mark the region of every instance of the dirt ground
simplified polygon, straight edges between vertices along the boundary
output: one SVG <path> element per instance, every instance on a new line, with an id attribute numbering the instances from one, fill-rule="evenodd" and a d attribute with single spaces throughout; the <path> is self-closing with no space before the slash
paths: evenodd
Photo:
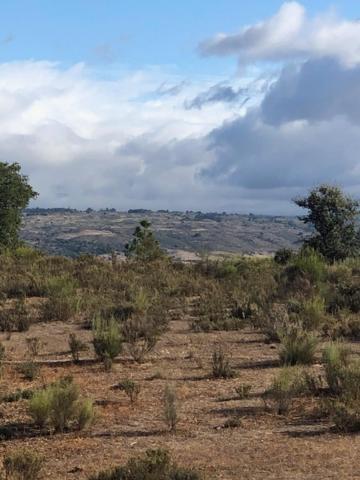
<path id="1" fill-rule="evenodd" d="M 19 388 L 32 388 L 65 375 L 72 375 L 84 394 L 96 401 L 97 421 L 85 431 L 45 436 L 25 427 L 31 422 L 26 412 L 27 400 L 0 404 L 1 426 L 8 425 L 15 429 L 17 439 L 0 441 L 0 456 L 18 447 L 25 446 L 43 454 L 46 460 L 43 479 L 86 479 L 90 474 L 124 462 L 131 456 L 141 453 L 148 448 L 166 447 L 180 465 L 195 467 L 203 473 L 206 479 L 241 480 L 277 480 L 360 479 L 359 459 L 360 451 L 360 436 L 335 434 L 330 429 L 331 425 L 299 408 L 286 417 L 279 416 L 266 410 L 261 395 L 270 384 L 277 370 L 277 345 L 265 345 L 262 335 L 250 330 L 216 333 L 191 333 L 185 320 L 173 320 L 168 332 L 161 338 L 155 350 L 142 365 L 134 364 L 124 355 L 119 358 L 110 373 L 106 373 L 99 363 L 86 361 L 77 365 L 72 364 L 68 346 L 68 334 L 73 331 L 90 345 L 91 332 L 82 329 L 76 324 L 51 323 L 33 325 L 28 333 L 13 333 L 9 339 L 2 335 L 9 363 L 5 365 L 1 384 L 3 392 L 12 392 Z M 38 360 L 42 364 L 40 378 L 33 382 L 25 381 L 16 370 L 14 362 L 23 360 L 26 354 L 25 337 L 40 337 L 43 344 Z M 229 354 L 237 375 L 235 379 L 215 380 L 210 377 L 212 345 L 220 341 Z M 163 417 L 162 397 L 166 383 L 175 387 L 179 401 L 180 420 L 176 434 L 167 432 Z M 112 385 L 129 376 L 142 386 L 138 402 L 132 408 L 124 392 L 110 389 Z M 241 383 L 252 384 L 251 396 L 245 400 L 237 400 L 234 388 Z M 225 421 L 235 416 L 242 418 L 238 428 L 224 428 Z M 90 350 L 82 356 L 89 358 L 93 355 Z"/>

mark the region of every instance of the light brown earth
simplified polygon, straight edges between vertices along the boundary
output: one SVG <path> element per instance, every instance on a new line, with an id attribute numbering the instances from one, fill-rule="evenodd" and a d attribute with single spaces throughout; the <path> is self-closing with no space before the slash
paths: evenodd
<path id="1" fill-rule="evenodd" d="M 89 474 L 124 462 L 131 456 L 142 453 L 146 448 L 167 447 L 179 464 L 193 466 L 202 471 L 207 479 L 240 480 L 280 480 L 359 479 L 360 435 L 339 435 L 331 432 L 329 424 L 305 413 L 310 409 L 295 408 L 287 418 L 265 411 L 261 395 L 270 384 L 276 372 L 277 346 L 264 344 L 262 335 L 250 330 L 218 333 L 191 333 L 185 320 L 174 320 L 168 333 L 163 336 L 153 353 L 144 364 L 136 365 L 123 355 L 108 374 L 99 363 L 85 362 L 79 365 L 72 365 L 67 342 L 68 334 L 73 331 L 90 344 L 91 332 L 82 329 L 75 323 L 69 324 L 53 323 L 33 325 L 28 333 L 14 333 L 9 340 L 2 334 L 10 363 L 5 366 L 2 381 L 2 391 L 12 392 L 18 388 L 36 387 L 70 373 L 81 387 L 83 393 L 97 402 L 97 419 L 94 425 L 82 432 L 41 436 L 27 426 L 30 420 L 26 413 L 27 401 L 1 404 L 2 425 L 18 423 L 17 432 L 19 439 L 0 441 L 0 454 L 25 446 L 43 454 L 46 459 L 43 479 L 86 479 Z M 42 363 L 41 378 L 33 382 L 24 381 L 16 370 L 13 362 L 25 359 L 25 337 L 39 336 L 44 344 L 38 359 Z M 212 347 L 215 342 L 221 342 L 231 355 L 238 378 L 226 380 L 214 380 L 209 377 Z M 176 434 L 167 433 L 162 416 L 162 396 L 166 383 L 175 386 L 178 395 L 180 420 Z M 138 402 L 132 409 L 124 393 L 112 390 L 111 386 L 128 376 L 141 384 L 141 394 Z M 240 383 L 249 383 L 253 386 L 250 398 L 246 400 L 237 400 L 233 389 Z M 241 426 L 233 429 L 223 429 L 225 420 L 234 416 L 241 416 Z M 83 356 L 91 358 L 90 351 Z"/>

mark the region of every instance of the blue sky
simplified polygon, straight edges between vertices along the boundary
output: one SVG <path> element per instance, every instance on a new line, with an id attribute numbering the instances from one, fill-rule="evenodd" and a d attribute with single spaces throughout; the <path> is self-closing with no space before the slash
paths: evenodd
<path id="1" fill-rule="evenodd" d="M 241 25 L 251 24 L 271 15 L 283 4 L 283 0 L 261 0 L 250 2 L 246 0 L 186 0 L 179 2 L 164 0 L 63 0 L 59 1 L 45 0 L 2 0 L 0 10 L 0 30 L 3 42 L 0 52 L 2 61 L 22 60 L 29 59 L 59 61 L 67 65 L 83 61 L 101 64 L 111 61 L 121 63 L 133 68 L 141 68 L 147 65 L 172 65 L 185 72 L 198 73 L 218 73 L 218 69 L 230 69 L 233 63 L 232 59 L 201 59 L 195 49 L 200 41 L 218 32 L 236 32 Z M 321 12 L 331 7 L 336 9 L 342 16 L 356 18 L 359 14 L 359 9 L 354 0 L 346 0 L 330 2 L 326 0 L 301 1 L 310 13 Z"/>
<path id="2" fill-rule="evenodd" d="M 37 205 L 46 206 L 145 208 L 193 209 L 269 213 L 294 213 L 290 198 L 321 182 L 337 182 L 353 194 L 360 196 L 360 162 L 355 158 L 360 148 L 360 27 L 358 2 L 347 0 L 330 2 L 326 0 L 274 1 L 197 0 L 177 2 L 166 0 L 105 0 L 2 0 L 0 7 L 0 159 L 19 162 L 40 194 Z"/>

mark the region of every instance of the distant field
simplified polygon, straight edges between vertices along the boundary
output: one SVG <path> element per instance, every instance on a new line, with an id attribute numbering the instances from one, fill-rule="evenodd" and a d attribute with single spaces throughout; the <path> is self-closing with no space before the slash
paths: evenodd
<path id="1" fill-rule="evenodd" d="M 42 210 L 30 210 L 25 213 L 22 238 L 32 245 L 50 253 L 74 256 L 80 253 L 105 254 L 113 251 L 122 252 L 139 221 L 145 218 L 150 220 L 162 247 L 183 258 L 193 258 L 193 253 L 271 254 L 281 247 L 297 248 L 309 231 L 296 217 L 268 216 L 190 212 L 153 212 L 145 211 L 127 213 L 111 211 L 90 212 Z"/>

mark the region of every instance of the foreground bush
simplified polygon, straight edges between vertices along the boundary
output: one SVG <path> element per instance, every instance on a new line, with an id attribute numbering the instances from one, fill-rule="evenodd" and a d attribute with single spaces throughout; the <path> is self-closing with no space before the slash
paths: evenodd
<path id="1" fill-rule="evenodd" d="M 37 480 L 40 476 L 40 475 L 44 460 L 40 455 L 28 450 L 19 450 L 4 456 L 3 465 L 5 473 L 5 478 L 11 480 Z"/>
<path id="2" fill-rule="evenodd" d="M 176 463 L 172 463 L 169 454 L 166 450 L 159 449 L 155 450 L 147 450 L 143 457 L 129 459 L 126 465 L 118 467 L 108 471 L 102 472 L 89 478 L 89 480 L 201 480 L 200 475 L 195 471 L 178 467 Z"/>
<path id="3" fill-rule="evenodd" d="M 317 337 L 313 333 L 305 331 L 300 327 L 295 325 L 289 327 L 279 335 L 281 344 L 279 354 L 281 364 L 291 366 L 302 364 L 303 365 L 308 365 L 313 364 L 318 342 Z"/>
<path id="4" fill-rule="evenodd" d="M 91 400 L 80 398 L 79 390 L 76 384 L 74 384 L 71 377 L 66 377 L 42 390 L 35 392 L 29 403 L 29 413 L 36 425 L 41 429 L 48 426 L 56 432 L 63 432 L 73 426 L 81 430 L 91 423 L 94 418 L 94 409 Z"/>

